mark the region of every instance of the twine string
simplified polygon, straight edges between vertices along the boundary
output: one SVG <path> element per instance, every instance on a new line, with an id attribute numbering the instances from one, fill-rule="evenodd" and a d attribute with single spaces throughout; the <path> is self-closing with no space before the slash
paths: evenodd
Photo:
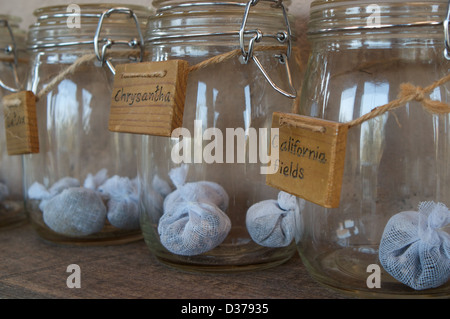
<path id="1" fill-rule="evenodd" d="M 410 83 L 404 83 L 400 85 L 400 90 L 398 98 L 384 105 L 375 108 L 358 118 L 343 124 L 350 128 L 360 125 L 365 122 L 404 105 L 413 100 L 420 102 L 425 110 L 432 114 L 446 114 L 450 113 L 450 106 L 440 101 L 431 100 L 428 96 L 434 89 L 450 81 L 450 73 L 425 88 L 419 86 L 415 86 Z M 50 92 L 58 83 L 72 74 L 82 65 L 95 60 L 96 54 L 88 54 L 79 58 L 71 65 L 56 76 L 35 96 L 38 100 Z M 236 49 L 225 53 L 217 55 L 189 67 L 190 72 L 202 69 L 214 64 L 220 63 L 239 56 L 242 54 L 240 49 Z M 310 130 L 321 132 L 325 132 L 325 127 L 318 125 L 308 125 Z M 280 49 L 274 46 L 258 46 L 253 49 L 259 51 Z M 295 121 L 285 121 L 280 125 L 285 125 L 296 126 Z M 293 103 L 293 113 L 298 110 L 298 98 Z M 299 63 L 298 59 L 296 62 Z"/>
<path id="2" fill-rule="evenodd" d="M 398 95 L 398 98 L 384 105 L 375 108 L 370 112 L 356 119 L 346 123 L 350 128 L 362 124 L 362 123 L 379 116 L 389 111 L 405 105 L 406 104 L 414 100 L 421 103 L 423 108 L 432 114 L 445 114 L 450 113 L 450 106 L 444 102 L 431 100 L 428 96 L 434 89 L 450 81 L 450 73 L 425 88 L 408 83 L 404 83 L 400 85 L 400 91 Z"/>
<path id="3" fill-rule="evenodd" d="M 86 54 L 77 59 L 74 63 L 67 68 L 61 72 L 55 77 L 40 91 L 36 95 L 36 99 L 38 100 L 49 93 L 57 86 L 59 82 L 71 75 L 82 65 L 86 63 L 94 61 L 97 58 L 95 54 Z M 240 48 L 221 54 L 215 56 L 200 62 L 196 64 L 189 67 L 189 71 L 191 72 L 202 69 L 214 64 L 220 63 L 225 61 L 236 57 L 242 55 Z M 279 49 L 279 46 L 259 46 L 254 48 L 255 51 L 274 50 Z"/>
<path id="4" fill-rule="evenodd" d="M 17 106 L 21 104 L 21 100 L 18 98 L 14 98 L 16 99 L 5 99 L 4 98 L 3 103 L 5 110 L 5 112 L 9 112 L 9 107 L 12 107 Z"/>
<path id="5" fill-rule="evenodd" d="M 324 127 L 319 125 L 309 124 L 303 122 L 295 121 L 297 120 L 287 118 L 280 116 L 279 121 L 279 125 L 282 126 L 288 126 L 305 129 L 315 132 L 325 133 L 326 132 L 326 128 Z"/>
<path id="6" fill-rule="evenodd" d="M 90 62 L 97 58 L 95 54 L 89 54 L 82 56 L 79 58 L 71 65 L 67 68 L 61 72 L 55 77 L 40 91 L 36 95 L 36 100 L 38 100 L 49 93 L 50 92 L 63 80 L 75 72 L 82 64 Z"/>
<path id="7" fill-rule="evenodd" d="M 360 125 L 365 122 L 377 117 L 387 112 L 405 105 L 409 102 L 414 101 L 421 103 L 422 107 L 431 114 L 446 114 L 450 113 L 450 105 L 440 101 L 432 100 L 427 96 L 435 89 L 450 81 L 450 73 L 425 88 L 408 83 L 402 83 L 400 86 L 400 91 L 396 99 L 388 103 L 373 109 L 360 117 L 348 122 L 341 124 L 346 125 L 350 128 Z M 302 123 L 291 120 L 287 121 L 280 118 L 280 125 L 287 125 L 295 127 L 308 129 L 317 132 L 325 132 L 325 127 L 318 125 L 308 125 L 307 127 Z"/>

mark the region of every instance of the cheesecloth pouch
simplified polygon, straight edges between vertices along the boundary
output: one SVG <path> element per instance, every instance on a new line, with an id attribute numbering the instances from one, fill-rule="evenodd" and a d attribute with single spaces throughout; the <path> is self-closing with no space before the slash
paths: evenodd
<path id="1" fill-rule="evenodd" d="M 262 246 L 271 247 L 284 247 L 290 245 L 293 239 L 299 240 L 301 228 L 300 227 L 300 212 L 304 205 L 304 200 L 282 191 L 278 193 L 278 200 L 264 200 L 253 205 L 248 209 L 246 217 L 246 227 L 253 241 Z"/>
<path id="2" fill-rule="evenodd" d="M 162 245 L 171 252 L 178 255 L 191 256 L 198 255 L 208 251 L 219 245 L 227 236 L 231 228 L 231 223 L 229 218 L 222 209 L 228 208 L 228 196 L 224 189 L 216 183 L 204 181 L 197 182 L 185 183 L 188 168 L 186 164 L 172 170 L 169 175 L 176 188 L 174 191 L 167 195 L 164 201 L 164 212 L 159 221 L 158 227 L 158 231 Z"/>
<path id="3" fill-rule="evenodd" d="M 432 202 L 423 202 L 418 206 L 418 211 L 404 211 L 393 216 L 388 222 L 383 233 L 379 249 L 379 258 L 382 265 L 389 274 L 404 284 L 416 290 L 435 288 L 447 282 L 450 277 L 450 234 L 441 229 L 450 223 L 450 212 L 444 204 Z"/>
<path id="4" fill-rule="evenodd" d="M 139 199 L 138 188 L 136 179 L 131 180 L 127 177 L 121 177 L 115 174 L 114 176 L 106 180 L 102 185 L 98 187 L 98 191 L 102 194 L 107 203 L 108 210 L 107 214 L 107 218 L 110 223 L 117 228 L 129 230 L 139 229 L 140 225 L 139 220 Z"/>
<path id="5" fill-rule="evenodd" d="M 100 170 L 94 175 L 92 173 L 88 173 L 83 183 L 83 187 L 95 190 L 104 183 L 105 183 L 108 178 L 108 176 L 107 169 L 104 168 Z"/>
<path id="6" fill-rule="evenodd" d="M 208 202 L 217 205 L 222 211 L 226 211 L 228 207 L 229 197 L 223 187 L 216 183 L 208 181 L 200 181 L 189 183 L 185 183 L 188 171 L 188 165 L 184 164 L 181 166 L 173 169 L 169 172 L 169 176 L 176 188 L 176 190 L 168 195 L 164 203 L 164 211 L 170 211 L 172 205 L 187 201 L 196 202 Z"/>
<path id="7" fill-rule="evenodd" d="M 47 226 L 55 232 L 61 234 L 74 237 L 91 235 L 102 230 L 106 217 L 106 208 L 102 199 L 96 191 L 82 187 L 68 187 L 49 199 L 48 199 L 43 211 L 43 220 Z"/>
<path id="8" fill-rule="evenodd" d="M 49 200 L 63 192 L 65 190 L 69 188 L 79 187 L 80 183 L 77 178 L 69 177 L 63 177 L 57 181 L 48 189 L 42 184 L 38 182 L 34 182 L 28 189 L 28 198 L 35 200 L 40 200 L 39 207 L 42 212 L 44 212 L 46 206 Z"/>

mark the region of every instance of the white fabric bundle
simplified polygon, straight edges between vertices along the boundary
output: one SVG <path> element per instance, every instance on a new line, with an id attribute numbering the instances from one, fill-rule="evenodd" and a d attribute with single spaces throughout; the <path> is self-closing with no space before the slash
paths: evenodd
<path id="1" fill-rule="evenodd" d="M 172 170 L 169 174 L 176 188 L 176 190 L 167 195 L 164 201 L 164 212 L 159 221 L 158 227 L 161 243 L 171 252 L 175 254 L 187 256 L 192 256 L 204 253 L 216 247 L 226 238 L 231 227 L 231 223 L 229 218 L 224 212 L 228 206 L 228 196 L 224 189 L 219 185 L 213 182 L 203 181 L 189 183 L 185 183 L 188 168 L 186 164 Z"/>
<path id="2" fill-rule="evenodd" d="M 66 235 L 73 236 L 81 236 L 93 233 L 91 231 L 100 231 L 106 221 L 102 217 L 94 218 L 97 224 L 94 226 L 92 221 L 90 225 L 85 226 L 69 225 L 72 223 L 78 223 L 75 216 L 71 217 L 67 214 L 80 214 L 80 210 L 67 210 L 65 206 L 60 206 L 70 203 L 77 203 L 83 210 L 88 212 L 92 210 L 99 212 L 98 202 L 91 193 L 94 192 L 101 201 L 103 206 L 107 207 L 107 218 L 112 225 L 120 229 L 129 230 L 139 229 L 139 212 L 138 189 L 136 179 L 131 180 L 127 177 L 120 177 L 116 175 L 108 179 L 107 170 L 103 168 L 94 175 L 88 174 L 82 186 L 76 178 L 70 177 L 64 177 L 57 181 L 48 189 L 43 185 L 37 182 L 33 183 L 28 190 L 28 198 L 36 200 L 40 200 L 39 208 L 43 213 L 44 220 L 49 227 L 56 232 Z M 79 198 L 86 196 L 90 201 L 82 203 Z M 64 196 L 60 196 L 65 190 L 71 190 L 64 193 Z M 50 202 L 52 202 L 51 206 L 47 207 Z M 70 199 L 71 195 L 75 198 Z M 63 227 L 65 223 L 69 224 Z"/>
<path id="3" fill-rule="evenodd" d="M 50 196 L 54 196 L 60 193 L 64 190 L 71 187 L 78 187 L 80 186 L 80 182 L 76 178 L 68 177 L 64 177 L 53 184 L 49 189 Z"/>
<path id="4" fill-rule="evenodd" d="M 63 177 L 52 185 L 48 190 L 45 186 L 37 182 L 33 183 L 28 190 L 28 198 L 36 200 L 40 200 L 39 207 L 42 212 L 44 221 L 47 226 L 55 232 L 66 236 L 77 237 L 90 235 L 99 231 L 103 228 L 106 217 L 106 207 L 100 194 L 91 188 L 80 187 L 80 183 L 76 178 L 68 177 Z"/>
<path id="5" fill-rule="evenodd" d="M 404 284 L 416 290 L 435 288 L 447 282 L 450 277 L 450 234 L 441 229 L 450 223 L 450 211 L 443 203 L 423 202 L 418 206 L 418 211 L 406 211 L 396 214 L 388 221 L 381 239 L 379 250 L 379 258 L 382 265 L 389 274 Z"/>
<path id="6" fill-rule="evenodd" d="M 105 183 L 108 178 L 107 169 L 103 169 L 99 170 L 94 176 L 90 173 L 88 173 L 83 184 L 83 187 L 88 188 L 93 190 L 97 190 L 98 187 Z"/>
<path id="7" fill-rule="evenodd" d="M 296 197 L 285 192 L 279 192 L 277 200 L 264 200 L 253 205 L 248 209 L 246 217 L 246 226 L 253 241 L 262 246 L 269 247 L 284 247 L 290 245 L 293 239 L 299 240 L 300 234 L 300 212 L 304 205 L 304 200 Z"/>
<path id="8" fill-rule="evenodd" d="M 49 200 L 63 192 L 65 190 L 69 188 L 75 187 L 79 187 L 81 185 L 77 179 L 70 177 L 63 177 L 52 185 L 48 190 L 45 186 L 37 182 L 33 183 L 28 190 L 28 198 L 36 200 L 41 200 L 39 207 L 43 213 L 45 211 L 45 207 Z"/>
<path id="9" fill-rule="evenodd" d="M 137 182 L 136 180 L 131 180 L 127 177 L 121 177 L 116 175 L 106 180 L 97 190 L 106 197 L 108 210 L 107 217 L 109 222 L 114 226 L 121 229 L 128 230 L 139 229 L 140 226 L 139 221 L 139 198 Z"/>
<path id="10" fill-rule="evenodd" d="M 100 231 L 104 226 L 106 215 L 106 208 L 100 195 L 93 190 L 81 187 L 71 187 L 63 190 L 58 194 L 50 198 L 47 202 L 44 209 L 43 216 L 44 221 L 48 227 L 57 233 L 75 237 L 90 235 Z"/>
<path id="11" fill-rule="evenodd" d="M 214 248 L 224 240 L 230 230 L 231 224 L 229 218 L 216 205 L 205 202 L 189 202 L 187 201 L 176 206 L 172 206 L 172 210 L 165 212 L 160 221 L 158 228 L 160 235 L 162 244 L 171 252 L 179 255 L 192 256 L 204 253 Z"/>

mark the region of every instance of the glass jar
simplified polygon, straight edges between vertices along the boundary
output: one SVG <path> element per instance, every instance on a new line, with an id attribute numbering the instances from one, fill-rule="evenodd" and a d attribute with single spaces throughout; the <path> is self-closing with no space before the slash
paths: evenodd
<path id="1" fill-rule="evenodd" d="M 289 33 L 287 14 L 272 1 L 260 1 L 257 5 L 239 1 L 223 2 L 156 1 L 157 13 L 149 19 L 146 45 L 150 61 L 185 60 L 191 67 L 187 81 L 182 127 L 173 131 L 171 137 L 143 135 L 138 160 L 138 169 L 141 193 L 141 226 L 146 244 L 159 261 L 171 266 L 191 271 L 235 271 L 269 267 L 285 262 L 295 254 L 293 213 L 281 223 L 284 215 L 276 211 L 270 216 L 272 223 L 262 230 L 283 236 L 281 228 L 285 226 L 291 231 L 282 242 L 257 239 L 249 229 L 256 227 L 254 218 L 249 217 L 250 208 L 259 203 L 276 206 L 279 191 L 266 185 L 265 176 L 261 169 L 266 167 L 270 140 L 273 111 L 291 111 L 295 101 L 295 88 L 299 88 L 300 78 L 293 52 L 286 65 L 278 56 L 288 52 L 288 36 L 285 41 L 276 40 L 281 31 Z M 260 29 L 262 37 L 254 46 L 253 53 L 280 91 L 272 88 L 252 58 L 245 63 L 240 49 L 239 30 L 243 24 L 245 30 L 244 51 L 248 53 L 250 39 L 256 37 L 254 29 Z M 208 60 L 234 51 L 238 50 L 236 55 L 220 62 Z M 249 8 L 246 23 L 242 24 L 246 8 Z M 291 70 L 293 78 L 290 84 L 287 70 Z M 200 62 L 207 64 L 204 68 L 196 69 Z M 294 207 L 298 204 L 294 197 Z"/>
<path id="2" fill-rule="evenodd" d="M 3 107 L 1 100 L 4 96 L 21 90 L 25 80 L 28 62 L 26 53 L 25 32 L 19 28 L 20 18 L 7 15 L 0 15 L 0 104 L 1 110 L 0 115 L 0 222 L 0 227 L 18 226 L 26 221 L 26 217 L 23 200 L 22 171 L 22 157 L 14 155 L 9 155 L 7 150 L 5 125 Z"/>
<path id="3" fill-rule="evenodd" d="M 340 205 L 336 208 L 325 208 L 307 201 L 303 215 L 304 232 L 297 244 L 302 260 L 313 277 L 320 282 L 340 291 L 355 296 L 397 297 L 450 296 L 450 262 L 448 258 L 449 228 L 444 221 L 433 226 L 424 202 L 441 203 L 450 208 L 450 172 L 448 168 L 450 139 L 448 132 L 450 116 L 447 111 L 440 115 L 430 113 L 421 102 L 408 100 L 397 108 L 354 126 L 350 124 L 378 107 L 390 104 L 405 94 L 406 83 L 425 89 L 448 74 L 450 64 L 444 56 L 445 38 L 442 25 L 447 13 L 448 1 L 382 1 L 375 4 L 371 1 L 316 0 L 311 3 L 309 33 L 312 49 L 304 81 L 300 103 L 300 114 L 349 124 Z M 445 82 L 424 95 L 428 99 L 448 103 L 450 85 Z M 434 255 L 430 260 L 419 259 L 428 254 Z M 432 234 L 433 242 L 426 238 L 425 233 Z M 448 216 L 448 210 L 443 207 L 442 214 Z M 401 233 L 393 237 L 394 229 Z M 426 279 L 427 271 L 432 271 Z"/>
<path id="4" fill-rule="evenodd" d="M 139 39 L 139 25 L 142 31 L 150 11 L 145 7 L 129 5 L 109 4 L 82 4 L 84 5 L 57 6 L 42 8 L 35 11 L 37 22 L 30 26 L 28 35 L 31 69 L 28 86 L 37 96 L 36 109 L 39 134 L 39 153 L 24 156 L 24 186 L 26 190 L 26 207 L 33 226 L 43 239 L 61 244 L 100 245 L 119 244 L 142 239 L 139 223 L 138 210 L 136 156 L 137 136 L 107 131 L 112 89 L 114 65 L 139 59 L 142 51 L 131 45 L 134 39 Z M 97 57 L 95 46 L 103 53 Z M 63 73 L 70 67 L 74 68 L 68 73 Z M 56 83 L 50 82 L 57 77 Z M 83 63 L 77 63 L 86 58 Z"/>

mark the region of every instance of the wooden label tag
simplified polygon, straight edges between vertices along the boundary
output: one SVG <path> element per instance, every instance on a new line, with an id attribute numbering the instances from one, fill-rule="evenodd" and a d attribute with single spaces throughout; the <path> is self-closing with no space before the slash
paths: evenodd
<path id="1" fill-rule="evenodd" d="M 335 208 L 339 206 L 345 158 L 346 145 L 348 126 L 344 124 L 305 116 L 274 112 L 273 117 L 272 128 L 279 128 L 278 144 L 270 147 L 278 147 L 279 154 L 278 165 L 275 165 L 277 172 L 266 175 L 266 184 L 327 208 Z"/>
<path id="2" fill-rule="evenodd" d="M 5 131 L 8 155 L 15 155 L 35 153 L 39 153 L 39 143 L 37 123 L 36 112 L 36 98 L 32 91 L 22 91 L 8 95 L 3 98 L 5 129 Z"/>
<path id="3" fill-rule="evenodd" d="M 154 62 L 132 63 L 117 65 L 112 96 L 109 124 L 109 131 L 164 136 L 170 137 L 173 130 L 182 126 L 186 89 L 189 64 L 183 60 L 170 60 L 168 61 Z"/>

